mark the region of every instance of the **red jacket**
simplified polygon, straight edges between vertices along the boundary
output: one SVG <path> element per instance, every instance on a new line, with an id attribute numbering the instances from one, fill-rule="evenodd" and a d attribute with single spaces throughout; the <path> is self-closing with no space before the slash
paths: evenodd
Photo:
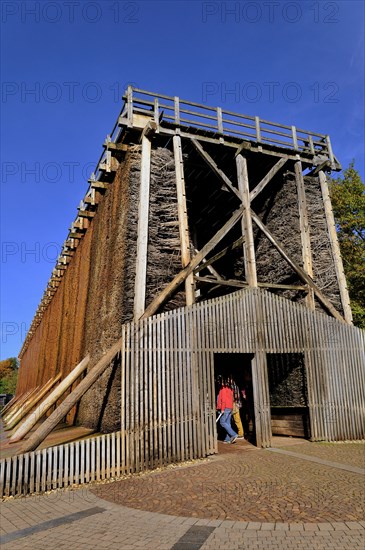
<path id="1" fill-rule="evenodd" d="M 220 410 L 225 411 L 223 410 L 227 408 L 229 409 L 233 409 L 233 392 L 231 388 L 227 387 L 222 387 L 220 391 L 219 392 L 217 402 L 217 410 Z"/>

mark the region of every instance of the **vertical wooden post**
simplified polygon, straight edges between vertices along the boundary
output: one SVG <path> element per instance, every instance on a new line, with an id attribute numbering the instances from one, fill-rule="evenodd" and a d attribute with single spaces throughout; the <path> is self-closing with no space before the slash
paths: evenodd
<path id="1" fill-rule="evenodd" d="M 256 264 L 254 242 L 252 224 L 251 211 L 250 207 L 249 184 L 246 158 L 239 154 L 236 158 L 237 173 L 239 190 L 241 195 L 242 205 L 244 209 L 242 220 L 242 233 L 245 239 L 243 244 L 246 279 L 250 287 L 257 287 L 257 283 Z"/>
<path id="2" fill-rule="evenodd" d="M 127 91 L 127 126 L 129 127 L 133 127 L 133 90 L 132 86 L 128 86 Z"/>
<path id="3" fill-rule="evenodd" d="M 173 138 L 173 144 L 175 163 L 176 185 L 177 190 L 178 210 L 181 254 L 182 266 L 185 267 L 189 264 L 191 259 L 190 252 L 190 245 L 188 221 L 186 200 L 185 185 L 183 160 L 181 140 L 180 136 L 176 135 Z M 194 277 L 191 273 L 185 281 L 186 303 L 188 305 L 194 304 L 195 300 Z"/>
<path id="4" fill-rule="evenodd" d="M 313 279 L 313 269 L 309 227 L 307 206 L 306 201 L 301 161 L 295 161 L 295 176 L 297 188 L 298 200 L 299 218 L 301 237 L 303 268 L 306 273 Z M 309 289 L 306 299 L 306 304 L 309 309 L 313 310 L 315 309 L 314 294 L 312 289 Z"/>
<path id="5" fill-rule="evenodd" d="M 319 178 L 321 189 L 328 230 L 332 251 L 336 274 L 338 282 L 343 310 L 345 319 L 347 323 L 352 324 L 352 313 L 350 305 L 350 301 L 340 250 L 332 207 L 329 192 L 326 175 L 323 171 L 319 171 Z"/>
<path id="6" fill-rule="evenodd" d="M 145 308 L 147 260 L 149 211 L 150 177 L 151 146 L 151 142 L 146 135 L 142 135 L 142 146 L 141 165 L 140 186 L 139 199 L 138 218 L 137 241 L 136 267 L 135 284 L 134 309 L 134 319 L 137 321 L 143 315 Z"/>

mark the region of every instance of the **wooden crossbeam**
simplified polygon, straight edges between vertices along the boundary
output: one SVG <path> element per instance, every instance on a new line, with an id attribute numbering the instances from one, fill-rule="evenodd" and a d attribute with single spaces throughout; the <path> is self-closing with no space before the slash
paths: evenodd
<path id="1" fill-rule="evenodd" d="M 248 283 L 244 281 L 241 281 L 233 279 L 223 279 L 220 277 L 213 277 L 195 276 L 195 280 L 199 281 L 222 286 L 230 286 L 240 288 L 248 288 Z M 290 285 L 270 283 L 258 282 L 258 287 L 263 288 L 271 288 L 289 290 L 295 290 L 308 291 L 308 287 L 303 285 Z"/>
<path id="2" fill-rule="evenodd" d="M 229 220 L 224 225 L 210 240 L 200 251 L 200 252 L 193 257 L 188 265 L 174 277 L 174 278 L 156 298 L 151 303 L 146 309 L 141 318 L 142 319 L 146 318 L 156 313 L 160 307 L 177 289 L 203 260 L 228 233 L 232 228 L 240 219 L 243 213 L 243 209 L 242 207 L 235 211 Z"/>
<path id="3" fill-rule="evenodd" d="M 223 250 L 207 260 L 205 260 L 204 264 L 199 265 L 198 267 L 194 269 L 194 273 L 197 273 L 205 269 L 212 264 L 224 256 L 230 251 L 240 246 L 241 246 L 244 241 L 244 237 L 242 235 L 240 238 L 235 241 L 230 245 L 224 248 Z"/>
<path id="4" fill-rule="evenodd" d="M 240 192 L 235 188 L 230 180 L 226 175 L 217 165 L 210 155 L 206 152 L 198 140 L 194 139 L 190 139 L 195 148 L 210 167 L 215 174 L 221 179 L 227 188 L 241 200 Z"/>
<path id="5" fill-rule="evenodd" d="M 92 218 L 94 217 L 96 212 L 95 211 L 85 210 L 83 209 L 84 210 L 79 209 L 81 210 L 78 210 L 78 216 L 88 218 Z"/>
<path id="6" fill-rule="evenodd" d="M 298 275 L 302 281 L 303 281 L 311 288 L 318 299 L 331 314 L 338 320 L 345 322 L 344 318 L 339 313 L 328 299 L 324 296 L 322 292 L 309 275 L 293 260 L 285 253 L 284 247 L 272 234 L 266 226 L 255 213 L 251 211 L 252 218 L 261 231 L 265 234 L 268 239 L 275 247 L 281 255 Z"/>
<path id="7" fill-rule="evenodd" d="M 270 170 L 266 175 L 260 182 L 250 193 L 250 202 L 252 202 L 257 195 L 261 192 L 272 179 L 276 174 L 282 167 L 286 162 L 288 160 L 285 158 L 281 158 Z"/>

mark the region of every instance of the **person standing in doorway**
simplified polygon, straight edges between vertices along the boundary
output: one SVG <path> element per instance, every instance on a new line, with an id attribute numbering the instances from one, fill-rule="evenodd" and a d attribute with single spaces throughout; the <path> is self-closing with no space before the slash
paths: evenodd
<path id="1" fill-rule="evenodd" d="M 231 375 L 229 380 L 230 386 L 233 392 L 233 404 L 232 417 L 237 429 L 238 433 L 237 439 L 244 439 L 244 432 L 241 417 L 240 410 L 242 406 L 242 401 L 240 392 L 239 388 Z"/>
<path id="2" fill-rule="evenodd" d="M 217 410 L 221 412 L 222 414 L 220 418 L 220 424 L 226 432 L 226 436 L 224 442 L 232 444 L 236 441 L 237 437 L 237 433 L 232 429 L 231 425 L 231 421 L 233 406 L 234 399 L 233 392 L 227 380 L 222 380 L 217 400 Z"/>
<path id="3" fill-rule="evenodd" d="M 254 406 L 253 393 L 252 376 L 250 371 L 246 371 L 244 374 L 244 385 L 241 393 L 243 400 L 244 406 L 246 410 L 245 418 L 246 416 L 246 423 L 245 432 L 248 437 L 249 431 L 250 420 L 252 423 L 252 437 L 255 438 L 255 417 Z"/>

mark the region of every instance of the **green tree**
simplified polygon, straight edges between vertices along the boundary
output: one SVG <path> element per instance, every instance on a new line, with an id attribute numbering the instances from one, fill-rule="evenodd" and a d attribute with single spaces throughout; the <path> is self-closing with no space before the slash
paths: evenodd
<path id="1" fill-rule="evenodd" d="M 15 358 L 8 358 L 8 359 L 0 361 L 0 393 L 16 394 L 15 393 L 18 375 L 18 360 Z"/>
<path id="2" fill-rule="evenodd" d="M 348 286 L 355 326 L 365 329 L 365 186 L 358 172 L 354 167 L 354 160 L 340 177 L 331 181 L 330 188 L 331 199 L 336 222 L 340 247 Z"/>

